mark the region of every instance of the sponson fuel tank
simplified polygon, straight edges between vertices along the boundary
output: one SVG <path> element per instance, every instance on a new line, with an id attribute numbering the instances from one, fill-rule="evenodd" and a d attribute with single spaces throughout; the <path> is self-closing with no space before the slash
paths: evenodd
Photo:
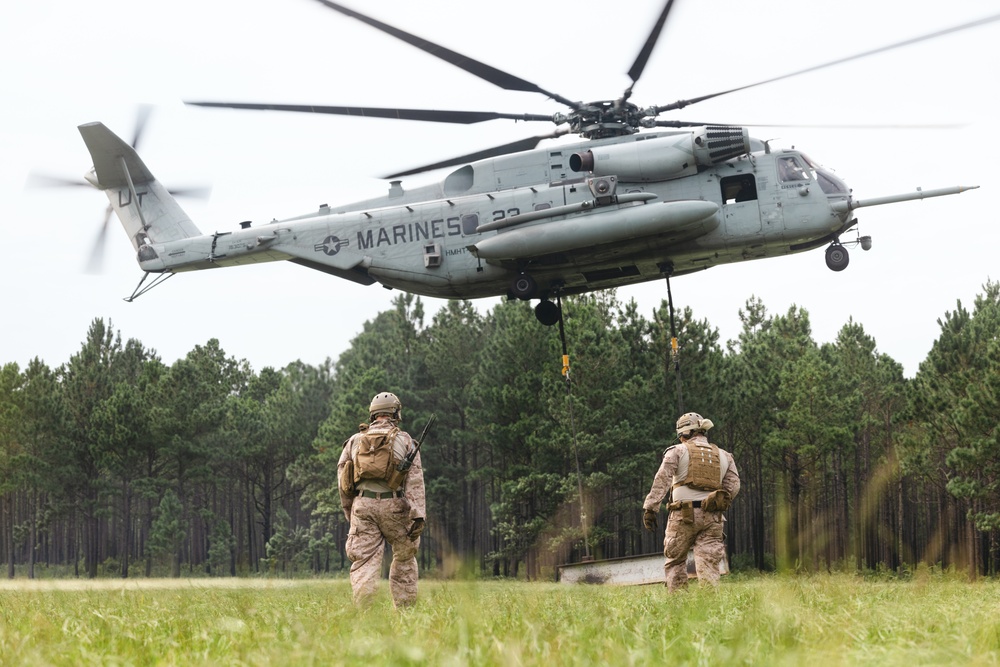
<path id="1" fill-rule="evenodd" d="M 551 221 L 506 231 L 480 241 L 467 248 L 480 259 L 505 259 L 531 257 L 640 238 L 665 233 L 675 233 L 682 236 L 706 234 L 719 226 L 719 206 L 711 202 L 699 200 L 681 201 L 648 203 L 641 206 L 623 207 L 612 211 L 588 213 L 559 221 Z"/>

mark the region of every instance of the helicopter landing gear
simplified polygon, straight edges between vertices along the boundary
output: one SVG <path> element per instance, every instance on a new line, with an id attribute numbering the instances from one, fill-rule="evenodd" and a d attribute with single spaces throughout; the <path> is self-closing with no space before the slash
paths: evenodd
<path id="1" fill-rule="evenodd" d="M 536 296 L 537 292 L 537 283 L 531 276 L 525 273 L 520 273 L 511 283 L 510 291 L 512 295 L 517 298 L 523 300 L 529 300 Z"/>
<path id="2" fill-rule="evenodd" d="M 834 242 L 827 248 L 825 257 L 828 268 L 834 271 L 842 271 L 849 265 L 849 254 L 846 248 L 838 242 Z"/>
<path id="3" fill-rule="evenodd" d="M 561 307 L 554 302 L 544 299 L 536 305 L 534 312 L 537 320 L 542 324 L 546 326 L 552 326 L 559 322 L 561 318 Z"/>

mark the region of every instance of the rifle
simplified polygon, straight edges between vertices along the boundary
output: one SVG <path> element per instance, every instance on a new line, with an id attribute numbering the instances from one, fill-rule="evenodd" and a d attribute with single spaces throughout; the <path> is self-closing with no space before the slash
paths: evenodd
<path id="1" fill-rule="evenodd" d="M 428 432 L 437 415 L 432 414 L 416 442 L 416 447 L 400 461 L 387 482 L 391 490 L 395 491 L 401 486 Z"/>

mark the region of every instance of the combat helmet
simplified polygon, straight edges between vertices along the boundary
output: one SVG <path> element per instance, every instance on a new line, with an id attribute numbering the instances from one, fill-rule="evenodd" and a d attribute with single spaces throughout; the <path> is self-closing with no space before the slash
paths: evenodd
<path id="1" fill-rule="evenodd" d="M 393 419 L 397 421 L 401 421 L 401 402 L 394 394 L 387 392 L 382 392 L 373 397 L 369 409 L 369 417 L 371 421 L 378 415 L 387 414 Z"/>
<path id="2" fill-rule="evenodd" d="M 693 432 L 705 432 L 714 426 L 712 421 L 704 418 L 698 413 L 690 412 L 681 416 L 676 423 L 676 431 L 679 436 L 684 435 L 688 435 Z"/>

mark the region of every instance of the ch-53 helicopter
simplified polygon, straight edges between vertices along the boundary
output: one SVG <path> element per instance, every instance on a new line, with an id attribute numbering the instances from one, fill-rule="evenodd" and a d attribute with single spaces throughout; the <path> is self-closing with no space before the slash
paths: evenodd
<path id="1" fill-rule="evenodd" d="M 660 115 L 698 102 L 998 20 L 997 15 L 741 87 L 660 106 L 641 107 L 629 101 L 675 1 L 668 0 L 628 74 L 632 82 L 619 99 L 580 103 L 328 0 L 316 0 L 327 7 L 388 34 L 506 90 L 540 93 L 569 108 L 554 115 L 470 111 L 213 102 L 187 102 L 196 106 L 320 113 L 464 124 L 500 119 L 556 123 L 556 131 L 384 177 L 391 181 L 386 196 L 332 207 L 257 226 L 245 221 L 235 230 L 202 234 L 129 144 L 98 122 L 78 127 L 94 161 L 86 180 L 105 193 L 132 241 L 143 276 L 129 301 L 179 272 L 283 260 L 367 286 L 377 284 L 435 298 L 472 298 L 496 296 L 539 301 L 534 313 L 544 325 L 556 324 L 562 314 L 551 298 L 683 275 L 722 264 L 787 255 L 825 246 L 828 268 L 842 271 L 850 261 L 843 234 L 857 227 L 855 209 L 959 193 L 978 186 L 957 186 L 858 200 L 841 179 L 799 150 L 773 150 L 741 126 L 658 119 Z M 404 190 L 401 177 L 454 166 L 438 183 Z M 543 140 L 576 133 L 582 141 L 538 148 Z M 871 237 L 859 236 L 847 243 L 871 247 Z"/>

